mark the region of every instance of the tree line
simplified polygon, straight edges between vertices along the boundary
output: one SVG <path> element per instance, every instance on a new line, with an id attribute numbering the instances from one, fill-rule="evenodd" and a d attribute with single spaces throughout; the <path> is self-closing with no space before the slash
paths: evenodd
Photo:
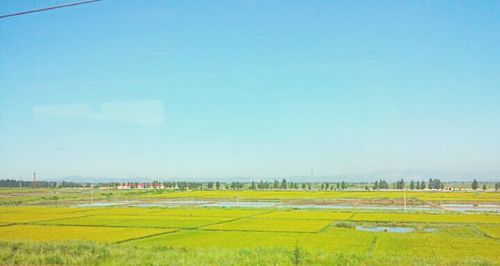
<path id="1" fill-rule="evenodd" d="M 91 187 L 132 188 L 154 188 L 184 190 L 287 190 L 303 190 L 340 191 L 355 187 L 360 188 L 360 183 L 351 183 L 343 181 L 339 182 L 295 182 L 284 179 L 276 179 L 272 181 L 230 182 L 222 182 L 218 181 L 212 182 L 180 181 L 155 181 L 147 183 L 133 182 L 117 183 L 119 182 L 100 183 L 96 184 L 61 181 L 63 182 L 47 181 L 29 181 L 9 179 L 0 180 L 0 187 L 23 188 L 66 188 Z M 419 181 L 411 180 L 408 184 L 402 179 L 390 183 L 383 179 L 377 180 L 372 185 L 366 183 L 365 190 L 370 190 L 370 185 L 373 190 L 401 189 L 420 190 L 426 189 L 433 190 L 441 190 L 445 189 L 445 185 L 440 179 L 434 178 L 430 178 L 427 182 L 423 180 Z M 471 182 L 471 188 L 474 190 L 480 189 L 480 185 L 476 178 Z M 497 192 L 500 188 L 500 182 L 495 182 L 494 187 Z M 482 189 L 486 191 L 487 185 L 482 183 Z"/>

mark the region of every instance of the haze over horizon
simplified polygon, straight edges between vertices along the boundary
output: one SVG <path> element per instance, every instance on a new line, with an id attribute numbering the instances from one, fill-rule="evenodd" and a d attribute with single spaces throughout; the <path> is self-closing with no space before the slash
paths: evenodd
<path id="1" fill-rule="evenodd" d="M 105 1 L 94 4 L 15 17 L 0 19 L 0 178 L 31 178 L 34 171 L 45 177 L 91 176 L 112 178 L 149 176 L 174 177 L 264 177 L 309 176 L 312 168 L 315 176 L 373 173 L 415 171 L 446 174 L 442 178 L 492 173 L 491 178 L 500 179 L 500 1 L 427 1 L 417 2 L 363 1 L 286 2 L 242 1 L 205 2 L 201 1 Z M 6 0 L 0 6 L 0 15 L 49 6 L 61 1 L 22 1 Z"/>

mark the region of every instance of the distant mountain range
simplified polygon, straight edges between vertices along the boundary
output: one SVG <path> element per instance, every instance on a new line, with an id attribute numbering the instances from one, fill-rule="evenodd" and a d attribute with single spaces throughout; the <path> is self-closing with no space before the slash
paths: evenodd
<path id="1" fill-rule="evenodd" d="M 155 180 L 164 181 L 194 181 L 205 182 L 212 181 L 235 182 L 247 182 L 263 180 L 266 181 L 271 181 L 275 179 L 285 179 L 298 182 L 335 182 L 339 181 L 354 182 L 373 182 L 378 179 L 384 179 L 390 182 L 401 179 L 408 180 L 426 180 L 430 178 L 438 178 L 444 181 L 469 181 L 476 178 L 482 181 L 500 181 L 500 171 L 494 171 L 479 173 L 454 173 L 443 171 L 415 170 L 404 170 L 400 171 L 379 171 L 363 173 L 352 173 L 314 176 L 290 176 L 268 177 L 176 177 L 136 177 L 132 178 L 110 177 L 94 177 L 72 176 L 52 178 L 43 178 L 40 180 L 51 181 L 63 181 L 70 182 L 93 183 L 124 182 L 151 182 Z"/>

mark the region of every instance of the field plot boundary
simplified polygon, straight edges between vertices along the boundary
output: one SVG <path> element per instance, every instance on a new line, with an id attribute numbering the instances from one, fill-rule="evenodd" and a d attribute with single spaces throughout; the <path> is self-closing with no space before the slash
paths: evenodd
<path id="1" fill-rule="evenodd" d="M 175 230 L 171 231 L 160 233 L 148 235 L 141 237 L 131 238 L 119 241 L 114 242 L 112 243 L 119 244 L 124 243 L 126 242 L 138 240 L 145 239 L 147 238 L 160 236 L 170 234 L 176 233 L 180 231 L 181 230 Z"/>
<path id="2" fill-rule="evenodd" d="M 197 218 L 206 218 L 220 220 L 222 221 L 212 222 L 208 223 L 194 226 L 164 226 L 142 225 L 128 225 L 125 223 L 134 221 L 137 217 L 130 215 L 125 216 L 130 218 L 119 221 L 125 224 L 95 224 L 73 223 L 52 223 L 50 222 L 59 221 L 64 222 L 64 220 L 69 220 L 81 218 L 94 217 L 107 217 L 100 214 L 98 215 L 91 215 L 80 217 L 74 217 L 63 219 L 54 220 L 48 221 L 43 221 L 39 223 L 36 223 L 36 225 L 51 226 L 76 226 L 99 227 L 107 227 L 130 228 L 140 228 L 163 229 L 174 229 L 193 230 L 197 230 L 203 227 L 223 223 L 229 222 L 241 219 L 244 217 L 234 218 L 232 219 L 228 217 L 208 217 L 186 216 L 155 216 L 161 218 L 193 218 L 194 221 Z M 123 214 L 118 216 L 108 216 L 111 217 L 125 217 Z"/>
<path id="3" fill-rule="evenodd" d="M 211 231 L 222 231 L 255 232 L 295 232 L 300 233 L 304 232 L 309 233 L 318 233 L 324 230 L 330 226 L 332 222 L 327 220 L 322 220 L 312 219 L 305 221 L 302 219 L 281 219 L 275 218 L 271 219 L 267 219 L 252 217 L 247 218 L 237 219 L 234 221 L 207 226 L 202 228 L 202 230 Z M 310 228 L 319 227 L 315 229 L 308 229 L 300 230 L 300 228 L 296 229 L 293 223 L 288 225 L 286 222 L 292 222 L 292 221 L 300 223 L 310 223 L 305 227 L 312 227 Z M 263 226 L 262 222 L 269 222 L 271 227 L 276 227 L 279 221 L 284 222 L 277 226 L 281 225 L 280 229 L 270 229 L 268 230 L 258 228 Z M 240 223 L 240 228 L 234 228 L 235 225 L 231 223 Z M 295 229 L 287 229 L 288 226 Z M 216 228 L 209 228 L 212 226 L 216 226 Z M 221 227 L 217 228 L 220 224 Z M 226 228 L 223 226 L 228 226 Z"/>
<path id="4" fill-rule="evenodd" d="M 247 232 L 258 233 L 280 233 L 284 234 L 288 233 L 299 234 L 316 234 L 320 233 L 322 229 L 319 231 L 290 231 L 262 230 L 252 230 L 224 229 L 213 229 L 208 228 L 204 229 L 200 229 L 197 231 L 203 231 L 222 232 L 239 232 L 243 233 Z M 325 229 L 329 229 L 327 228 L 331 226 L 329 225 L 324 228 Z M 191 230 L 181 229 L 187 231 L 193 231 Z"/>
<path id="5" fill-rule="evenodd" d="M 489 233 L 484 230 L 483 230 L 475 225 L 470 225 L 470 228 L 477 233 L 484 237 L 498 241 L 500 241 L 500 238 L 490 235 Z M 491 226 L 493 225 L 490 225 L 486 224 L 486 226 Z M 500 225 L 496 225 L 497 226 L 499 226 L 500 228 Z"/>

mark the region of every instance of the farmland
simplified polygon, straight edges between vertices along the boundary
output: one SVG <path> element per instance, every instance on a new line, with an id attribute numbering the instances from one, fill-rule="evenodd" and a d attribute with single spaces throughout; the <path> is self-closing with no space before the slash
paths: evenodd
<path id="1" fill-rule="evenodd" d="M 500 265 L 499 249 L 500 215 L 495 212 L 459 212 L 440 208 L 436 211 L 411 211 L 397 208 L 393 210 L 349 208 L 341 209 L 288 208 L 284 205 L 239 207 L 206 207 L 193 205 L 189 200 L 203 202 L 226 202 L 237 193 L 240 200 L 246 199 L 255 202 L 269 202 L 272 198 L 278 204 L 285 202 L 316 202 L 333 204 L 332 199 L 352 199 L 368 204 L 372 201 L 382 204 L 401 205 L 400 192 L 292 192 L 225 191 L 219 192 L 201 191 L 149 193 L 135 193 L 128 199 L 134 204 L 105 207 L 76 207 L 88 192 L 65 191 L 73 196 L 66 200 L 41 202 L 33 201 L 0 207 L 0 261 L 2 265 L 31 264 L 77 264 L 110 265 L 162 264 L 181 265 L 253 265 L 257 264 L 266 265 L 385 265 L 389 264 L 412 265 L 468 265 L 473 264 Z M 496 204 L 498 193 L 475 193 L 419 192 L 406 195 L 416 204 L 423 204 L 432 198 L 446 197 L 445 201 L 465 203 L 469 201 Z M 112 191 L 113 197 L 101 198 L 100 203 L 119 203 L 128 192 Z M 168 197 L 172 200 L 182 198 L 175 207 L 162 207 L 157 204 Z M 136 207 L 137 202 L 152 204 L 148 207 Z M 47 189 L 36 193 L 55 193 Z M 24 196 L 22 191 L 15 191 L 15 195 Z"/>

